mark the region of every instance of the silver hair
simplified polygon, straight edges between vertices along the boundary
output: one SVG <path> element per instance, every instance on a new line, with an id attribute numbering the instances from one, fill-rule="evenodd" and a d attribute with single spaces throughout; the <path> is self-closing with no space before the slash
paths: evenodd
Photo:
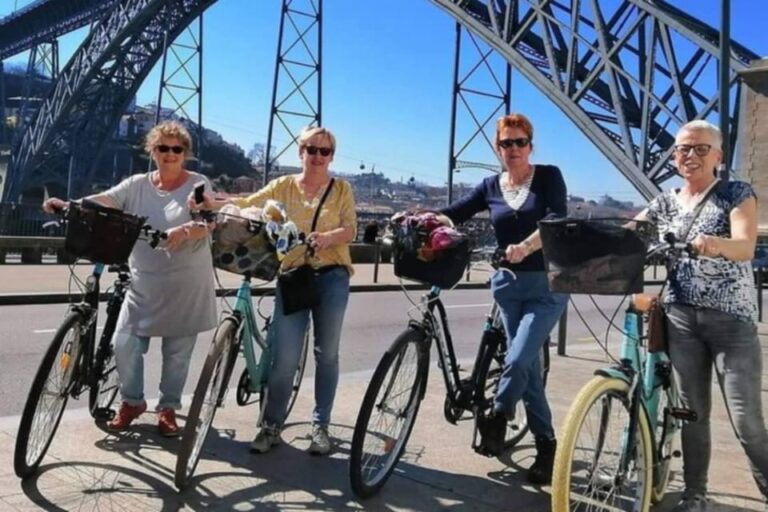
<path id="1" fill-rule="evenodd" d="M 711 135 L 715 142 L 714 149 L 720 150 L 722 147 L 722 134 L 719 128 L 713 124 L 705 120 L 694 120 L 685 124 L 679 129 L 678 133 L 694 131 L 706 131 Z"/>

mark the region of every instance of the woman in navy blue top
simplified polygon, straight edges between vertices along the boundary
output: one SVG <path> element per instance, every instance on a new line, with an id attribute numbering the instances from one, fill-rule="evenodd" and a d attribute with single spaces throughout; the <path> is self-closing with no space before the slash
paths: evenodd
<path id="1" fill-rule="evenodd" d="M 498 119 L 495 144 L 505 172 L 485 179 L 467 196 L 441 211 L 457 223 L 464 222 L 480 211 L 489 210 L 499 247 L 506 250 L 506 268 L 513 272 L 496 272 L 491 281 L 493 295 L 500 308 L 507 337 L 507 351 L 504 369 L 494 402 L 494 412 L 481 430 L 482 442 L 487 452 L 495 455 L 501 453 L 508 419 L 513 415 L 517 402 L 523 398 L 530 428 L 535 437 L 537 453 L 535 461 L 528 471 L 528 481 L 544 485 L 550 483 L 556 443 L 550 408 L 545 395 L 539 358 L 541 348 L 567 304 L 567 295 L 550 292 L 548 287 L 537 222 L 547 216 L 566 216 L 566 187 L 560 170 L 556 166 L 532 165 L 529 161 L 533 145 L 533 127 L 525 115 L 511 114 Z"/>

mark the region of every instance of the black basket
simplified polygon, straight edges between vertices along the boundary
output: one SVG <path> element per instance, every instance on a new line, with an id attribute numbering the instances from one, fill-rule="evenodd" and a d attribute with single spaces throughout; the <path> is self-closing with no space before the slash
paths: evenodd
<path id="1" fill-rule="evenodd" d="M 543 253 L 547 268 L 549 285 L 552 291 L 564 293 L 618 295 L 642 292 L 646 254 L 652 235 L 652 228 L 649 223 L 627 219 L 559 219 L 539 221 Z M 628 229 L 627 224 L 633 225 L 635 229 Z"/>
<path id="2" fill-rule="evenodd" d="M 460 281 L 470 260 L 470 244 L 468 239 L 462 239 L 455 247 L 440 251 L 432 261 L 424 261 L 418 258 L 415 248 L 396 242 L 393 250 L 394 263 L 394 274 L 400 278 L 412 280 L 446 289 L 452 288 Z"/>
<path id="3" fill-rule="evenodd" d="M 214 266 L 223 270 L 242 275 L 246 275 L 266 281 L 271 281 L 276 278 L 280 265 L 275 249 L 269 240 L 262 223 L 253 222 L 228 216 L 225 221 L 219 223 L 213 233 L 212 253 Z"/>
<path id="4" fill-rule="evenodd" d="M 105 264 L 120 264 L 126 262 L 136 242 L 146 218 L 126 213 L 120 210 L 109 208 L 94 202 L 83 200 L 81 204 L 71 202 L 68 209 L 65 245 L 65 250 L 75 257 Z"/>

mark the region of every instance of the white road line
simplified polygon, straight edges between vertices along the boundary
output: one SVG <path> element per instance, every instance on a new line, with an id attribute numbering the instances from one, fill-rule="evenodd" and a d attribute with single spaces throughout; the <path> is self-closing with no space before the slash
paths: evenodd
<path id="1" fill-rule="evenodd" d="M 34 334 L 49 334 L 54 333 L 58 330 L 56 329 L 39 329 L 31 331 Z M 97 326 L 97 331 L 103 330 L 103 326 Z"/>
<path id="2" fill-rule="evenodd" d="M 448 309 L 474 308 L 487 308 L 491 306 L 491 303 L 486 303 L 482 304 L 478 304 L 458 305 L 446 305 L 445 308 Z"/>

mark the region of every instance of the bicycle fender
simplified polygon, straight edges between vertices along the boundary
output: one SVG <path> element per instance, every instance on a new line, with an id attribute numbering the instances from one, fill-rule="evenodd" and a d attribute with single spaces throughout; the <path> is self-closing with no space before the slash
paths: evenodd
<path id="1" fill-rule="evenodd" d="M 622 380 L 631 386 L 631 378 L 625 372 L 620 369 L 616 368 L 602 368 L 595 371 L 594 375 Z"/>

